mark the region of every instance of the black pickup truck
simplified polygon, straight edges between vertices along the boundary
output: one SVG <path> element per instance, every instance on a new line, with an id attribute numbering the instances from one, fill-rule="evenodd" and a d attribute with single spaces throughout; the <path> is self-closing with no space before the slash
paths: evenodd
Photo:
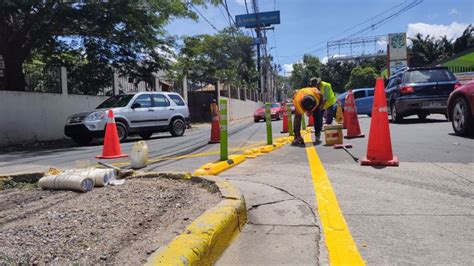
<path id="1" fill-rule="evenodd" d="M 420 120 L 424 120 L 428 115 L 437 113 L 447 115 L 447 101 L 450 93 L 460 85 L 456 78 L 450 70 L 444 67 L 426 67 L 422 68 L 407 68 L 393 74 L 389 79 L 386 91 L 388 104 L 393 122 L 398 123 L 402 121 L 404 117 L 417 114 Z"/>

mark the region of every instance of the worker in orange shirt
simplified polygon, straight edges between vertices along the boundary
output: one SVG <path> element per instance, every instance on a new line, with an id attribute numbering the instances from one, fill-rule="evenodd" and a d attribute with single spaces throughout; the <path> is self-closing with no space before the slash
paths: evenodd
<path id="1" fill-rule="evenodd" d="M 300 132 L 301 124 L 301 120 L 304 114 L 313 115 L 315 121 L 314 125 L 315 131 L 316 142 L 320 141 L 322 125 L 317 119 L 322 119 L 322 94 L 316 87 L 318 84 L 318 78 L 311 78 L 309 82 L 309 87 L 306 87 L 299 90 L 295 91 L 293 98 L 293 103 L 295 107 L 294 127 L 295 138 L 291 145 L 303 145 L 304 143 L 303 139 Z"/>

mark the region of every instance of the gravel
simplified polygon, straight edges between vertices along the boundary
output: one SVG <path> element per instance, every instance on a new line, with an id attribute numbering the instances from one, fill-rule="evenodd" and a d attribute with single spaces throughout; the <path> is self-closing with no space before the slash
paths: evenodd
<path id="1" fill-rule="evenodd" d="M 113 264 L 130 265 L 143 264 L 152 253 L 166 244 L 182 231 L 193 220 L 220 201 L 220 194 L 213 192 L 216 189 L 200 183 L 162 178 L 143 178 L 141 179 L 127 179 L 123 186 L 97 188 L 87 193 L 79 193 L 67 191 L 52 191 L 35 188 L 22 189 L 16 188 L 0 191 L 0 261 L 0 265 L 24 263 L 35 264 Z"/>

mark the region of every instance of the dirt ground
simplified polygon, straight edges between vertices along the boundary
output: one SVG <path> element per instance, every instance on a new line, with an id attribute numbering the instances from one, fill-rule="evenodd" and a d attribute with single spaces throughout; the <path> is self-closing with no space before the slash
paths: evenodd
<path id="1" fill-rule="evenodd" d="M 34 264 L 52 263 L 57 264 L 111 264 L 132 265 L 143 264 L 151 253 L 165 245 L 183 230 L 193 220 L 220 201 L 220 195 L 212 186 L 188 181 L 159 178 L 142 178 L 140 179 L 127 179 L 125 185 L 94 188 L 91 192 L 83 193 L 43 190 L 39 188 L 12 188 L 0 192 L 0 265 L 25 263 Z"/>

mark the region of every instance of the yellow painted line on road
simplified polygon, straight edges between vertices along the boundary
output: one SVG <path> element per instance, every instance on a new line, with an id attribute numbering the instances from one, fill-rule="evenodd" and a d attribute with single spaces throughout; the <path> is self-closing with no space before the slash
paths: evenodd
<path id="1" fill-rule="evenodd" d="M 148 160 L 148 164 L 151 164 L 167 160 L 174 160 L 205 156 L 214 155 L 220 154 L 220 151 L 209 151 L 211 152 L 198 153 L 182 155 L 183 156 L 165 157 L 157 157 L 151 158 Z M 257 143 L 237 148 L 234 148 L 230 149 L 230 152 L 236 152 L 244 150 L 264 144 L 265 143 L 267 143 L 263 141 Z M 129 165 L 132 162 L 128 161 L 123 162 L 114 163 L 111 165 L 118 167 Z"/>
<path id="2" fill-rule="evenodd" d="M 313 144 L 310 133 L 305 133 L 304 138 L 306 146 L 306 150 L 316 197 L 318 210 L 325 239 L 325 243 L 329 254 L 329 261 L 331 265 L 366 265 L 363 260 L 351 235 L 339 205 L 331 184 L 319 157 Z"/>

